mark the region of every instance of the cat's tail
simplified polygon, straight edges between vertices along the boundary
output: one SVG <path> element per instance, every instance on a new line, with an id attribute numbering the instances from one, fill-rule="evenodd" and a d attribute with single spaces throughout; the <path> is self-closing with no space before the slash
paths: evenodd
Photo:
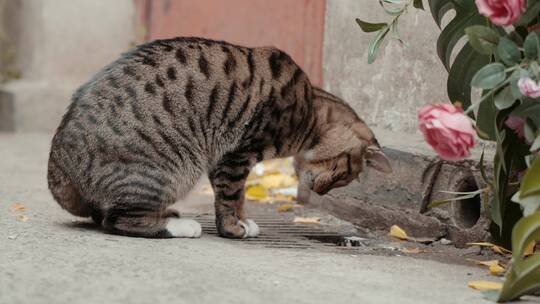
<path id="1" fill-rule="evenodd" d="M 82 217 L 87 217 L 91 216 L 94 210 L 92 204 L 84 201 L 75 185 L 63 171 L 60 163 L 60 159 L 53 149 L 50 154 L 48 165 L 48 173 L 47 177 L 48 181 L 48 186 L 54 198 L 62 208 L 74 215 Z"/>

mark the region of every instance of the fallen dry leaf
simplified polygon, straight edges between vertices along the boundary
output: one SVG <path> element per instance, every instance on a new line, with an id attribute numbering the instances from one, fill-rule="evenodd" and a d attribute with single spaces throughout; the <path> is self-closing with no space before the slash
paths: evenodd
<path id="1" fill-rule="evenodd" d="M 294 186 L 298 185 L 297 184 L 296 178 L 292 176 L 279 173 L 273 173 L 275 174 L 266 175 L 260 178 L 259 184 L 263 187 L 267 189 L 280 188 L 284 188 Z"/>
<path id="2" fill-rule="evenodd" d="M 247 187 L 246 194 L 246 198 L 252 200 L 262 202 L 267 202 L 269 199 L 268 195 L 268 191 L 263 187 L 260 185 L 255 184 L 257 185 L 252 185 Z"/>
<path id="3" fill-rule="evenodd" d="M 400 226 L 394 225 L 390 228 L 390 235 L 401 240 L 408 240 L 409 238 L 404 230 L 399 227 Z"/>
<path id="4" fill-rule="evenodd" d="M 497 245 L 487 242 L 474 242 L 472 243 L 467 243 L 468 246 L 472 246 L 489 247 L 495 252 L 504 255 L 508 255 L 513 253 L 509 250 Z"/>
<path id="5" fill-rule="evenodd" d="M 524 256 L 526 257 L 531 255 L 534 254 L 535 249 L 536 245 L 536 242 L 534 241 L 530 243 L 527 247 L 524 252 Z"/>
<path id="6" fill-rule="evenodd" d="M 468 287 L 478 290 L 486 291 L 487 290 L 498 290 L 502 289 L 502 283 L 498 282 L 486 281 L 472 281 L 468 283 Z"/>
<path id="7" fill-rule="evenodd" d="M 295 208 L 293 204 L 284 204 L 280 206 L 277 209 L 278 212 L 285 212 L 290 211 Z"/>
<path id="8" fill-rule="evenodd" d="M 21 214 L 22 215 L 18 215 L 16 218 L 18 221 L 25 222 L 29 220 L 30 219 L 26 216 Z"/>
<path id="9" fill-rule="evenodd" d="M 501 276 L 506 272 L 505 268 L 498 264 L 494 264 L 496 265 L 491 265 L 489 266 L 490 274 L 496 276 Z"/>
<path id="10" fill-rule="evenodd" d="M 317 217 L 295 217 L 294 219 L 294 223 L 303 224 L 319 224 L 321 220 L 321 218 Z"/>
<path id="11" fill-rule="evenodd" d="M 277 194 L 272 197 L 274 201 L 290 202 L 294 202 L 295 200 L 295 198 L 294 197 L 281 194 Z"/>
<path id="12" fill-rule="evenodd" d="M 10 210 L 10 211 L 15 212 L 24 212 L 26 211 L 26 207 L 21 203 L 15 203 L 11 205 Z"/>
<path id="13" fill-rule="evenodd" d="M 479 265 L 481 265 L 489 267 L 495 265 L 499 265 L 499 260 L 495 260 L 481 261 L 471 260 L 477 263 Z"/>

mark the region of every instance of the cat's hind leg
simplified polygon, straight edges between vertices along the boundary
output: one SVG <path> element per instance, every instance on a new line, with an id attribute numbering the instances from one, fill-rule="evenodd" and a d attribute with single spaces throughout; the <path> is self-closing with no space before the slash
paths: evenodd
<path id="1" fill-rule="evenodd" d="M 124 235 L 153 238 L 170 238 L 174 237 L 185 238 L 197 238 L 201 236 L 201 225 L 194 220 L 181 218 L 176 210 L 168 208 L 176 200 L 177 189 L 173 185 L 177 183 L 159 174 L 159 171 L 152 171 L 148 169 L 144 172 L 132 172 L 123 178 L 115 180 L 106 186 L 107 201 L 100 204 L 102 217 L 101 224 L 108 232 Z"/>
<path id="2" fill-rule="evenodd" d="M 223 157 L 214 170 L 210 171 L 209 178 L 215 193 L 215 204 L 216 226 L 218 231 L 221 236 L 229 238 L 244 238 L 257 237 L 259 234 L 259 228 L 254 221 L 246 218 L 244 207 L 244 187 L 246 179 L 252 166 L 256 160 L 252 157 L 247 157 L 244 155 L 231 153 Z"/>
<path id="3" fill-rule="evenodd" d="M 201 225 L 194 220 L 180 218 L 178 214 L 175 210 L 153 210 L 145 208 L 141 209 L 139 208 L 119 209 L 116 208 L 107 210 L 106 214 L 102 223 L 103 227 L 109 232 L 116 234 L 139 237 L 158 238 L 199 238 L 202 232 Z"/>

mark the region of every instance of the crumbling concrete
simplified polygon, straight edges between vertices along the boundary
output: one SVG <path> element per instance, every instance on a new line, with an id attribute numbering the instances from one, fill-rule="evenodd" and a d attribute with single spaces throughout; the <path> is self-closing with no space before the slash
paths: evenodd
<path id="1" fill-rule="evenodd" d="M 489 239 L 489 203 L 491 199 L 489 195 L 480 196 L 464 201 L 455 201 L 429 211 L 427 207 L 431 201 L 453 197 L 440 191 L 462 192 L 482 189 L 486 187 L 479 170 L 479 163 L 473 159 L 479 159 L 479 150 L 475 150 L 471 160 L 453 163 L 441 161 L 423 141 L 420 137 L 399 133 L 376 130 L 377 135 L 395 171 L 391 174 L 385 175 L 373 170 L 365 170 L 360 176 L 360 182 L 353 182 L 349 186 L 332 190 L 328 195 L 321 197 L 312 192 L 300 191 L 299 200 L 304 203 L 314 204 L 361 227 L 379 230 L 387 230 L 393 225 L 398 225 L 415 237 L 447 238 L 453 241 L 456 246 L 462 247 L 469 242 Z M 487 153 L 487 159 L 491 159 L 491 154 Z M 488 175 L 490 169 L 487 165 Z"/>

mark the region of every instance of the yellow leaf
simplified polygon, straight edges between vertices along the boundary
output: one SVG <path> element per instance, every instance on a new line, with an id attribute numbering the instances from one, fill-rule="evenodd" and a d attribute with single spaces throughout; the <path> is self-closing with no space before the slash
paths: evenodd
<path id="1" fill-rule="evenodd" d="M 273 198 L 275 201 L 279 201 L 292 202 L 294 201 L 294 197 L 281 194 L 277 193 L 279 194 L 274 195 Z"/>
<path id="2" fill-rule="evenodd" d="M 261 201 L 268 201 L 268 191 L 263 187 L 259 185 L 251 185 L 253 186 L 248 186 L 246 192 L 246 198 L 250 200 Z"/>
<path id="3" fill-rule="evenodd" d="M 492 248 L 493 251 L 504 255 L 512 254 L 513 253 L 509 250 L 491 243 L 487 242 L 474 242 L 472 243 L 467 243 L 467 245 L 472 246 L 488 247 Z"/>
<path id="4" fill-rule="evenodd" d="M 477 264 L 490 267 L 490 266 L 495 265 L 499 265 L 499 260 L 490 260 L 486 261 L 475 261 Z"/>
<path id="5" fill-rule="evenodd" d="M 15 203 L 11 205 L 10 210 L 10 211 L 15 212 L 24 212 L 26 211 L 26 207 L 21 203 Z"/>
<path id="6" fill-rule="evenodd" d="M 499 264 L 489 265 L 490 274 L 496 276 L 500 276 L 504 274 L 506 270 L 501 266 Z"/>
<path id="7" fill-rule="evenodd" d="M 502 289 L 502 283 L 498 282 L 486 281 L 472 281 L 468 283 L 468 287 L 478 290 L 483 290 L 481 291 L 490 290 L 498 290 Z"/>
<path id="8" fill-rule="evenodd" d="M 408 240 L 409 238 L 404 230 L 399 227 L 400 226 L 394 225 L 390 228 L 390 235 L 396 238 L 403 240 Z"/>
<path id="9" fill-rule="evenodd" d="M 536 246 L 536 242 L 534 240 L 533 243 L 532 241 L 526 249 L 525 248 L 524 254 L 526 257 L 531 255 L 534 254 L 535 248 Z"/>
<path id="10" fill-rule="evenodd" d="M 322 218 L 316 217 L 295 217 L 294 219 L 294 223 L 303 224 L 319 224 L 321 219 Z"/>
<path id="11" fill-rule="evenodd" d="M 291 210 L 295 207 L 294 206 L 293 204 L 284 204 L 280 206 L 277 209 L 278 212 L 286 212 Z"/>
<path id="12" fill-rule="evenodd" d="M 295 178 L 289 175 L 287 175 L 278 173 L 276 174 L 272 174 L 263 176 L 260 180 L 260 182 L 259 182 L 261 186 L 267 189 L 280 188 L 286 187 L 295 186 L 297 183 Z"/>
<path id="13" fill-rule="evenodd" d="M 295 208 L 302 207 L 297 205 L 291 204 L 284 204 L 278 207 L 278 212 L 285 212 L 293 210 Z"/>

